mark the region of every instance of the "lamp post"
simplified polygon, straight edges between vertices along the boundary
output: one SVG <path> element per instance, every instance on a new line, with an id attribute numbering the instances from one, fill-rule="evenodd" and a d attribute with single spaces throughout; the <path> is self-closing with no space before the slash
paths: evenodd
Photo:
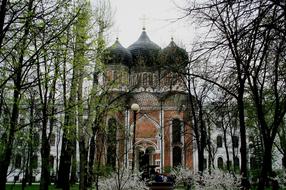
<path id="1" fill-rule="evenodd" d="M 136 116 L 140 109 L 140 106 L 138 104 L 134 103 L 131 105 L 131 109 L 133 112 L 133 120 L 134 124 L 133 129 L 133 136 L 132 151 L 132 173 L 134 172 L 135 162 L 135 146 L 136 130 Z"/>

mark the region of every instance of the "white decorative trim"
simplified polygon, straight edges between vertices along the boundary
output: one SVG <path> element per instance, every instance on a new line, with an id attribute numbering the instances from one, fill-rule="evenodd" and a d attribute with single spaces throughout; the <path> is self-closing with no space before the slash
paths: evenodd
<path id="1" fill-rule="evenodd" d="M 124 157 L 124 161 L 125 167 L 129 168 L 128 167 L 128 155 L 129 151 L 128 147 L 129 135 L 129 111 L 128 108 L 125 112 L 125 145 L 124 150 L 125 148 L 124 155 L 125 153 Z"/>
<path id="2" fill-rule="evenodd" d="M 172 119 L 169 121 L 170 125 L 169 123 L 170 128 L 169 126 L 170 130 L 169 128 L 170 132 L 170 135 L 169 133 L 170 139 L 170 166 L 173 167 L 173 149 L 172 142 L 173 144 L 172 139 L 172 129 L 173 131 L 172 127 L 173 129 L 172 122 L 174 118 L 170 118 Z"/>
<path id="3" fill-rule="evenodd" d="M 186 166 L 184 165 L 186 165 L 185 162 L 185 154 L 186 156 L 185 151 L 185 126 L 183 120 L 180 119 L 181 125 L 182 125 L 181 128 L 181 135 L 182 133 L 181 137 L 181 141 L 182 145 L 181 150 L 181 159 L 182 165 Z"/>
<path id="4" fill-rule="evenodd" d="M 162 135 L 161 133 L 162 137 L 161 136 L 162 141 L 161 144 L 162 142 L 162 152 L 161 150 L 162 154 L 161 157 L 162 155 L 162 164 L 161 162 L 159 163 L 163 166 L 161 167 L 162 169 L 165 165 L 164 160 L 165 157 L 163 156 L 165 155 L 164 152 L 164 140 L 165 142 L 164 135 L 164 111 L 162 108 L 161 112 L 162 110 L 162 118 L 160 118 L 162 123 Z M 162 170 L 161 172 L 163 172 Z"/>

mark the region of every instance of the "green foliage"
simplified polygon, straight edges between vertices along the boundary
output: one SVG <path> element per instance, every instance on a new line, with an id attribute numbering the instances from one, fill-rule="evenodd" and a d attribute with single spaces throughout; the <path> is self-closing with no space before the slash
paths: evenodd
<path id="1" fill-rule="evenodd" d="M 163 169 L 164 173 L 172 173 L 170 172 L 174 169 L 170 166 L 165 166 Z"/>
<path id="2" fill-rule="evenodd" d="M 114 170 L 111 166 L 103 165 L 99 163 L 95 163 L 94 175 L 97 176 L 99 176 L 108 177 Z"/>
<path id="3" fill-rule="evenodd" d="M 78 126 L 74 125 L 64 125 L 63 128 L 64 131 L 67 131 L 66 136 L 67 139 L 70 140 L 76 140 L 77 138 L 76 133 L 73 132 L 76 131 L 76 127 Z"/>
<path id="4" fill-rule="evenodd" d="M 6 184 L 6 189 L 11 190 L 22 190 L 22 188 L 21 184 Z M 39 184 L 34 184 L 30 186 L 27 186 L 26 185 L 25 190 L 38 190 L 40 186 Z M 49 188 L 49 190 L 61 190 L 57 188 L 54 185 L 50 185 Z M 70 190 L 78 190 L 78 185 L 75 185 L 71 187 Z"/>

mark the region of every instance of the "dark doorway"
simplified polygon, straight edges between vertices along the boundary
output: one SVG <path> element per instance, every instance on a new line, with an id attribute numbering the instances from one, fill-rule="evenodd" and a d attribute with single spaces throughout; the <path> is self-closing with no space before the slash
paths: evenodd
<path id="1" fill-rule="evenodd" d="M 182 165 L 182 151 L 180 147 L 176 146 L 173 148 L 173 167 L 177 167 L 181 165 Z"/>
<path id="2" fill-rule="evenodd" d="M 139 171 L 144 171 L 144 169 L 147 169 L 149 165 L 149 156 L 148 152 L 146 152 L 139 150 Z"/>

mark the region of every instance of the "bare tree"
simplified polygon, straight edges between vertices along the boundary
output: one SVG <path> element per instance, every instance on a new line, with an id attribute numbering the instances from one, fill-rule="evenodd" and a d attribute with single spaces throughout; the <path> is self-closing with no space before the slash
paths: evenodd
<path id="1" fill-rule="evenodd" d="M 261 173 L 259 189 L 264 189 L 267 179 L 271 172 L 271 158 L 273 142 L 276 136 L 278 128 L 285 113 L 285 107 L 281 106 L 285 104 L 285 98 L 283 94 L 283 90 L 284 83 L 281 77 L 281 65 L 285 65 L 283 57 L 285 45 L 285 16 L 285 4 L 274 1 L 265 1 L 261 0 L 253 1 L 224 1 L 215 0 L 209 1 L 202 4 L 197 4 L 186 9 L 189 14 L 196 13 L 207 23 L 211 29 L 218 36 L 210 36 L 213 38 L 208 43 L 208 51 L 220 49 L 230 53 L 225 59 L 230 63 L 234 63 L 232 67 L 234 69 L 237 82 L 235 87 L 236 91 L 235 97 L 237 101 L 240 125 L 241 147 L 241 153 L 242 159 L 241 172 L 243 176 L 243 181 L 242 185 L 246 187 L 247 183 L 246 131 L 244 117 L 244 102 L 244 96 L 247 91 L 253 99 L 253 105 L 256 110 L 256 116 L 259 122 L 260 131 L 262 134 L 265 147 L 263 162 L 264 162 Z M 269 108 L 274 119 L 272 121 L 268 120 Z M 273 106 L 268 108 L 269 99 Z M 226 54 L 220 51 L 219 54 Z"/>

